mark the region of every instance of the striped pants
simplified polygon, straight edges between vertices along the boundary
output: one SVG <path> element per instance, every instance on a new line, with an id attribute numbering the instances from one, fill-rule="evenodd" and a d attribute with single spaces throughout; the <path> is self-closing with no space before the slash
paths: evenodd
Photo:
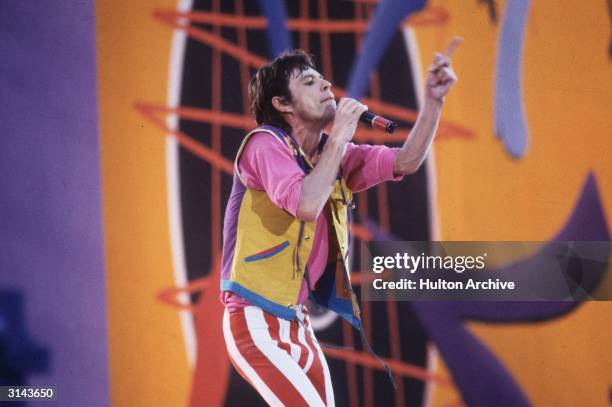
<path id="1" fill-rule="evenodd" d="M 231 362 L 243 378 L 249 382 L 271 406 L 334 406 L 334 397 L 329 370 L 322 351 L 314 336 L 306 308 L 302 306 L 297 312 L 298 318 L 290 321 L 279 318 L 255 306 L 249 306 L 233 310 L 226 309 L 223 320 L 223 330 L 226 344 Z"/>

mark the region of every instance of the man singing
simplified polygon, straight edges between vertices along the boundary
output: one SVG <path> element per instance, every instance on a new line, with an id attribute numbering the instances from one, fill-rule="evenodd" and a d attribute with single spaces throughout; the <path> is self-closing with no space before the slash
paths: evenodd
<path id="1" fill-rule="evenodd" d="M 349 263 L 349 229 L 352 195 L 387 180 L 400 180 L 403 176 L 415 173 L 426 157 L 437 127 L 444 98 L 457 79 L 450 66 L 451 46 L 444 54 L 437 54 L 428 72 L 424 104 L 415 124 L 402 148 L 352 144 L 352 140 L 361 114 L 369 108 L 356 100 L 344 97 L 336 104 L 331 85 L 316 69 L 310 56 L 299 50 L 285 52 L 258 70 L 249 85 L 252 112 L 259 127 L 247 134 L 236 156 L 233 186 L 225 214 L 221 280 L 221 299 L 225 307 L 223 330 L 230 359 L 237 370 L 270 405 L 287 405 L 334 406 L 334 398 L 329 369 L 310 323 L 304 302 L 308 299 L 339 314 L 363 333 L 359 307 L 350 282 Z M 328 135 L 322 131 L 329 126 L 331 130 Z"/>

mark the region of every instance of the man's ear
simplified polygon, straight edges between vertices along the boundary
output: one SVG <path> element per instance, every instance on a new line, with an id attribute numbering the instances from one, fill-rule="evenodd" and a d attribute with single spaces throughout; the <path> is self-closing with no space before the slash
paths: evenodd
<path id="1" fill-rule="evenodd" d="M 282 113 L 288 113 L 292 112 L 292 109 L 289 103 L 285 97 L 279 96 L 274 96 L 272 99 L 272 104 L 275 109 Z"/>

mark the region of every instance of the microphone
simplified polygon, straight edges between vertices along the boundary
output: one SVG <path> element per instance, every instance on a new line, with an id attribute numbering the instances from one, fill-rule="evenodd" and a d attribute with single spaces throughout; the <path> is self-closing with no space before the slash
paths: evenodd
<path id="1" fill-rule="evenodd" d="M 371 125 L 371 126 L 390 133 L 394 133 L 396 126 L 397 128 L 397 123 L 370 112 L 366 110 L 360 117 L 360 121 L 367 124 Z"/>

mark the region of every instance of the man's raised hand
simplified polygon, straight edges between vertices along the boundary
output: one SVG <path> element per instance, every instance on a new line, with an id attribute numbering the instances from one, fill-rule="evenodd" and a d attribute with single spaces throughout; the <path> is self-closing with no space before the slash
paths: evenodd
<path id="1" fill-rule="evenodd" d="M 367 106 L 362 104 L 355 99 L 347 98 L 342 98 L 339 102 L 336 110 L 332 128 L 330 135 L 331 138 L 344 143 L 349 142 L 353 137 L 360 118 L 361 114 L 368 110 Z"/>
<path id="2" fill-rule="evenodd" d="M 426 97 L 433 101 L 442 102 L 445 96 L 450 90 L 457 80 L 457 77 L 450 65 L 450 59 L 452 54 L 455 50 L 463 41 L 462 37 L 455 36 L 447 48 L 443 53 L 436 53 L 433 63 L 430 65 L 426 81 Z"/>

